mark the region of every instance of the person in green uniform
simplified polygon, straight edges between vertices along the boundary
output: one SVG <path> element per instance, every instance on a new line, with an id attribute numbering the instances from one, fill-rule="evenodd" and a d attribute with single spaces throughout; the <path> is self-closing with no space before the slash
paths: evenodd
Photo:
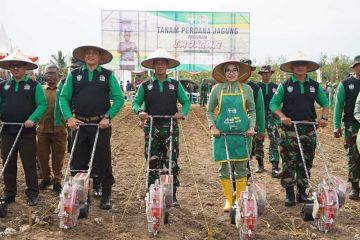
<path id="1" fill-rule="evenodd" d="M 269 160 L 272 165 L 272 177 L 280 177 L 279 162 L 279 154 L 278 147 L 280 136 L 279 137 L 278 127 L 281 125 L 278 119 L 274 117 L 273 113 L 271 113 L 269 106 L 271 99 L 276 92 L 278 85 L 272 82 L 271 81 L 271 75 L 275 72 L 270 65 L 263 65 L 258 73 L 261 75 L 262 81 L 258 83 L 261 89 L 264 96 L 265 114 L 265 121 L 266 129 L 269 139 Z M 261 155 L 264 156 L 264 149 L 263 145 L 264 139 L 261 141 L 256 139 L 256 147 L 261 151 Z"/>
<path id="2" fill-rule="evenodd" d="M 356 56 L 353 61 L 352 68 L 355 73 L 355 76 L 351 76 L 345 79 L 339 84 L 336 99 L 333 118 L 334 132 L 334 137 L 339 139 L 342 135 L 341 122 L 341 116 L 345 127 L 345 148 L 347 153 L 348 163 L 348 181 L 351 182 L 352 190 L 349 195 L 349 198 L 355 200 L 359 199 L 360 162 L 360 156 L 359 152 L 356 148 L 356 139 L 360 126 L 360 105 L 359 101 L 360 83 L 360 56 Z"/>
<path id="3" fill-rule="evenodd" d="M 9 69 L 12 75 L 11 79 L 0 83 L 0 112 L 1 116 L 0 120 L 3 122 L 18 123 L 23 123 L 24 127 L 13 152 L 10 157 L 4 172 L 4 181 L 5 185 L 4 192 L 4 198 L 6 203 L 14 202 L 17 192 L 17 156 L 20 155 L 22 164 L 24 169 L 26 186 L 25 193 L 28 199 L 28 206 L 34 206 L 38 204 L 38 197 L 39 189 L 37 180 L 36 165 L 36 125 L 44 114 L 47 108 L 47 101 L 43 89 L 39 83 L 30 79 L 25 70 L 32 70 L 38 67 L 27 57 L 19 51 L 17 51 L 0 61 L 0 68 Z M 17 135 L 20 129 L 20 125 L 3 125 L 1 133 L 1 156 L 4 163 L 8 156 Z"/>
<path id="4" fill-rule="evenodd" d="M 71 166 L 71 170 L 87 170 L 97 130 L 96 126 L 83 126 L 79 129 L 77 123 L 94 123 L 99 124 L 100 130 L 97 143 L 91 176 L 93 176 L 96 184 L 101 184 L 102 190 L 100 205 L 101 209 L 112 209 L 111 197 L 112 187 L 115 181 L 112 173 L 111 156 L 111 130 L 110 121 L 115 117 L 122 107 L 125 101 L 123 93 L 113 72 L 100 66 L 109 62 L 113 59 L 111 52 L 95 44 L 88 44 L 76 48 L 73 52 L 73 57 L 85 63 L 83 66 L 70 72 L 68 75 L 60 96 L 60 108 L 69 128 L 74 131 L 79 131 L 78 137 Z M 112 105 L 109 100 L 113 100 Z"/>
<path id="5" fill-rule="evenodd" d="M 256 116 L 254 99 L 252 90 L 250 86 L 245 83 L 251 74 L 251 69 L 249 65 L 235 60 L 231 60 L 219 64 L 213 69 L 212 76 L 218 82 L 211 91 L 207 108 L 207 113 L 208 123 L 212 134 L 213 156 L 214 160 L 220 163 L 219 176 L 226 200 L 224 208 L 224 211 L 229 211 L 233 204 L 231 182 L 227 161 L 231 161 L 234 174 L 236 190 L 236 199 L 240 198 L 240 193 L 246 189 L 248 156 L 247 154 L 250 150 L 251 146 L 251 138 L 255 133 Z M 224 136 L 220 133 L 246 133 L 248 146 L 245 145 L 246 140 L 244 136 L 238 135 L 230 135 L 226 136 L 227 140 L 230 159 L 227 159 L 225 148 L 225 143 Z"/>
<path id="6" fill-rule="evenodd" d="M 169 54 L 165 49 L 159 49 L 154 52 L 146 59 L 141 63 L 143 67 L 155 70 L 152 78 L 146 81 L 141 84 L 132 103 L 133 111 L 140 117 L 145 134 L 145 159 L 148 159 L 148 146 L 149 138 L 151 137 L 150 161 L 149 164 L 150 169 L 169 169 L 169 162 L 170 137 L 172 138 L 172 172 L 174 180 L 173 191 L 173 207 L 180 207 L 177 198 L 176 193 L 180 183 L 178 176 L 180 169 L 177 161 L 179 153 L 179 131 L 178 120 L 185 118 L 190 110 L 190 101 L 185 91 L 180 82 L 169 77 L 166 73 L 167 69 L 175 68 L 181 63 Z M 173 127 L 173 134 L 170 136 L 170 128 L 171 120 L 162 118 L 153 118 L 153 135 L 149 137 L 150 131 L 150 126 L 149 115 L 166 115 L 174 116 Z M 148 179 L 148 189 L 159 177 L 159 171 L 150 171 Z M 182 106 L 181 112 L 178 109 L 177 104 L 178 100 Z M 144 108 L 141 107 L 144 102 Z"/>
<path id="7" fill-rule="evenodd" d="M 265 110 L 262 89 L 258 86 L 259 85 L 250 79 L 245 82 L 252 88 L 254 97 L 256 113 L 256 125 L 255 129 L 257 132 L 254 139 L 253 138 L 251 156 L 255 156 L 255 157 L 258 162 L 258 166 L 256 172 L 261 173 L 265 171 L 264 166 L 264 154 L 262 141 L 264 140 L 265 136 Z M 252 72 L 256 71 L 256 67 L 252 65 L 252 61 L 249 59 L 243 58 L 245 59 L 240 59 L 240 62 L 247 64 L 250 66 Z"/>
<path id="8" fill-rule="evenodd" d="M 298 203 L 311 202 L 306 193 L 306 189 L 309 185 L 306 175 L 305 169 L 299 149 L 296 132 L 292 121 L 304 121 L 315 122 L 317 118 L 315 107 L 315 100 L 322 108 L 321 118 L 318 122 L 318 127 L 324 127 L 327 125 L 328 111 L 328 100 L 320 84 L 309 77 L 307 73 L 319 69 L 319 64 L 310 60 L 301 52 L 299 52 L 280 66 L 281 71 L 292 73 L 292 77 L 277 87 L 277 92 L 270 101 L 270 109 L 281 121 L 282 125 L 281 127 L 280 154 L 283 161 L 283 171 L 281 179 L 281 184 L 286 190 L 286 195 L 285 206 L 295 206 L 295 199 L 294 186 L 297 185 L 297 192 L 296 199 Z M 316 148 L 316 134 L 313 125 L 305 124 L 297 124 L 298 134 L 300 138 L 307 170 L 310 177 L 310 171 L 312 167 Z"/>

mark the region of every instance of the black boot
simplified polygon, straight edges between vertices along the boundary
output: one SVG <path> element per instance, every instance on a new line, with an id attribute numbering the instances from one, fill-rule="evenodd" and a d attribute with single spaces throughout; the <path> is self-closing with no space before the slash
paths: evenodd
<path id="1" fill-rule="evenodd" d="M 258 163 L 258 167 L 256 171 L 256 173 L 260 173 L 264 172 L 265 168 L 264 170 L 264 164 L 263 159 L 259 159 L 261 158 L 257 159 Z"/>
<path id="2" fill-rule="evenodd" d="M 103 189 L 102 195 L 100 201 L 100 209 L 103 209 L 108 210 L 112 208 L 111 197 L 111 186 L 109 187 L 103 187 L 102 191 Z"/>
<path id="3" fill-rule="evenodd" d="M 298 203 L 313 203 L 314 201 L 313 199 L 309 198 L 307 194 L 306 193 L 306 189 L 302 187 L 299 187 L 298 185 L 298 189 L 296 197 Z"/>
<path id="4" fill-rule="evenodd" d="M 285 206 L 295 206 L 295 198 L 294 187 L 287 187 L 286 189 L 286 193 Z"/>
<path id="5" fill-rule="evenodd" d="M 112 208 L 111 198 L 110 194 L 109 196 L 102 196 L 100 202 L 100 209 L 108 210 Z"/>
<path id="6" fill-rule="evenodd" d="M 93 186 L 94 198 L 98 199 L 101 198 L 102 194 L 102 189 L 101 182 L 100 182 L 98 177 L 93 177 Z"/>
<path id="7" fill-rule="evenodd" d="M 352 190 L 349 195 L 349 199 L 356 200 L 360 199 L 359 198 L 359 182 L 351 182 L 352 186 Z"/>
<path id="8" fill-rule="evenodd" d="M 279 162 L 272 162 L 272 177 L 275 178 L 280 178 L 281 176 L 281 172 L 279 170 L 279 165 L 278 167 Z"/>
<path id="9" fill-rule="evenodd" d="M 180 205 L 177 200 L 176 195 L 176 191 L 178 190 L 174 189 L 173 194 L 173 202 L 172 206 L 176 208 L 180 207 Z"/>

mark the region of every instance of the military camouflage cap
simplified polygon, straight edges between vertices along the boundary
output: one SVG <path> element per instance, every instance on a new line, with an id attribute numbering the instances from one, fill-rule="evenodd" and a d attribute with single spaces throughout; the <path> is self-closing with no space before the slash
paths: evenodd
<path id="1" fill-rule="evenodd" d="M 360 55 L 359 55 L 355 57 L 351 67 L 353 68 L 356 66 L 354 65 L 360 64 Z"/>
<path id="2" fill-rule="evenodd" d="M 252 61 L 250 59 L 244 58 L 239 60 L 241 61 L 239 62 L 244 63 L 250 66 L 251 70 L 251 71 L 255 71 L 256 69 L 256 67 L 254 66 L 252 66 Z"/>
<path id="3" fill-rule="evenodd" d="M 270 65 L 265 65 L 261 66 L 261 67 L 258 73 L 260 74 L 265 73 L 273 73 L 275 72 Z"/>

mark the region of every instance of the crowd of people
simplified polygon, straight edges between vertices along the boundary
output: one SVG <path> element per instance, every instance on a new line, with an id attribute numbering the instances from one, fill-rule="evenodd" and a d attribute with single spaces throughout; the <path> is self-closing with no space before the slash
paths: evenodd
<path id="1" fill-rule="evenodd" d="M 121 110 L 125 101 L 123 92 L 113 72 L 101 66 L 112 61 L 113 55 L 101 46 L 91 44 L 77 47 L 73 52 L 73 57 L 82 63 L 71 70 L 66 78 L 62 79 L 58 67 L 52 63 L 45 68 L 45 86 L 30 78 L 26 71 L 37 69 L 37 65 L 19 51 L 12 54 L 0 61 L 0 68 L 10 70 L 11 78 L 0 83 L 0 106 L 2 127 L 1 138 L 1 156 L 6 167 L 4 171 L 4 198 L 7 204 L 14 202 L 17 194 L 17 157 L 19 153 L 25 174 L 26 194 L 29 206 L 37 206 L 39 191 L 51 187 L 59 195 L 62 190 L 62 172 L 68 134 L 76 146 L 70 167 L 72 174 L 87 169 L 96 135 L 99 127 L 96 151 L 91 176 L 94 182 L 94 195 L 100 199 L 100 209 L 112 208 L 111 195 L 115 179 L 112 172 L 111 153 L 111 122 Z M 229 211 L 233 203 L 232 192 L 233 174 L 237 200 L 247 186 L 249 154 L 258 161 L 257 173 L 264 173 L 264 141 L 266 131 L 269 138 L 269 158 L 272 168 L 272 177 L 280 179 L 280 184 L 285 190 L 285 206 L 312 201 L 305 191 L 309 185 L 306 172 L 311 173 L 316 147 L 316 133 L 312 125 L 300 124 L 304 121 L 311 122 L 323 128 L 328 126 L 329 108 L 328 97 L 319 83 L 310 78 L 308 73 L 318 69 L 320 65 L 300 52 L 279 66 L 281 70 L 291 74 L 290 78 L 278 85 L 270 81 L 274 71 L 268 64 L 260 67 L 261 82 L 252 81 L 251 77 L 257 69 L 249 59 L 227 60 L 215 66 L 211 74 L 216 83 L 212 88 L 205 80 L 200 87 L 201 97 L 200 106 L 208 105 L 206 111 L 209 127 L 212 135 L 213 161 L 220 163 L 219 178 L 226 198 L 224 211 Z M 181 84 L 167 75 L 167 70 L 178 66 L 180 62 L 164 49 L 158 49 L 140 63 L 144 68 L 152 70 L 152 78 L 138 84 L 132 106 L 133 112 L 139 116 L 140 126 L 144 131 L 144 158 L 149 160 L 149 168 L 171 170 L 174 178 L 173 197 L 173 206 L 178 208 L 177 190 L 180 185 L 179 175 L 180 167 L 177 160 L 179 155 L 179 121 L 186 119 L 190 109 L 190 100 Z M 342 81 L 338 86 L 334 111 L 334 138 L 342 137 L 342 121 L 345 128 L 345 148 L 347 152 L 349 173 L 348 179 L 352 186 L 349 199 L 359 199 L 360 155 L 355 143 L 360 124 L 360 56 L 356 56 L 352 65 L 354 75 Z M 158 179 L 161 171 L 151 171 L 148 176 L 148 187 Z M 37 157 L 42 171 L 42 181 L 38 184 L 36 169 Z M 297 136 L 301 141 L 307 170 L 301 160 Z M 321 115 L 317 116 L 315 102 L 321 107 Z M 152 116 L 172 116 L 173 118 L 161 118 Z M 228 169 L 230 160 L 232 170 Z M 178 101 L 182 106 L 180 110 Z"/>

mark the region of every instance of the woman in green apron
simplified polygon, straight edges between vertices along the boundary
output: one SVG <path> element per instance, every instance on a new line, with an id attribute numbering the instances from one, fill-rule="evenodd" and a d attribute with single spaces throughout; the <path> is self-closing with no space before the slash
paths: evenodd
<path id="1" fill-rule="evenodd" d="M 238 199 L 242 191 L 245 191 L 248 171 L 247 168 L 248 157 L 246 147 L 246 140 L 244 135 L 226 135 L 229 154 L 229 159 L 227 159 L 225 148 L 225 141 L 224 136 L 220 133 L 246 133 L 248 146 L 248 151 L 251 151 L 251 138 L 255 133 L 254 129 L 256 120 L 255 106 L 251 86 L 244 84 L 251 74 L 251 68 L 246 64 L 234 60 L 221 63 L 214 68 L 212 74 L 213 78 L 218 82 L 211 91 L 207 109 L 207 115 L 210 129 L 212 134 L 213 156 L 214 160 L 220 163 L 219 176 L 226 200 L 224 211 L 229 211 L 233 205 L 231 184 L 232 184 L 228 167 L 228 160 L 231 161 L 233 171 L 236 184 L 236 199 Z"/>

